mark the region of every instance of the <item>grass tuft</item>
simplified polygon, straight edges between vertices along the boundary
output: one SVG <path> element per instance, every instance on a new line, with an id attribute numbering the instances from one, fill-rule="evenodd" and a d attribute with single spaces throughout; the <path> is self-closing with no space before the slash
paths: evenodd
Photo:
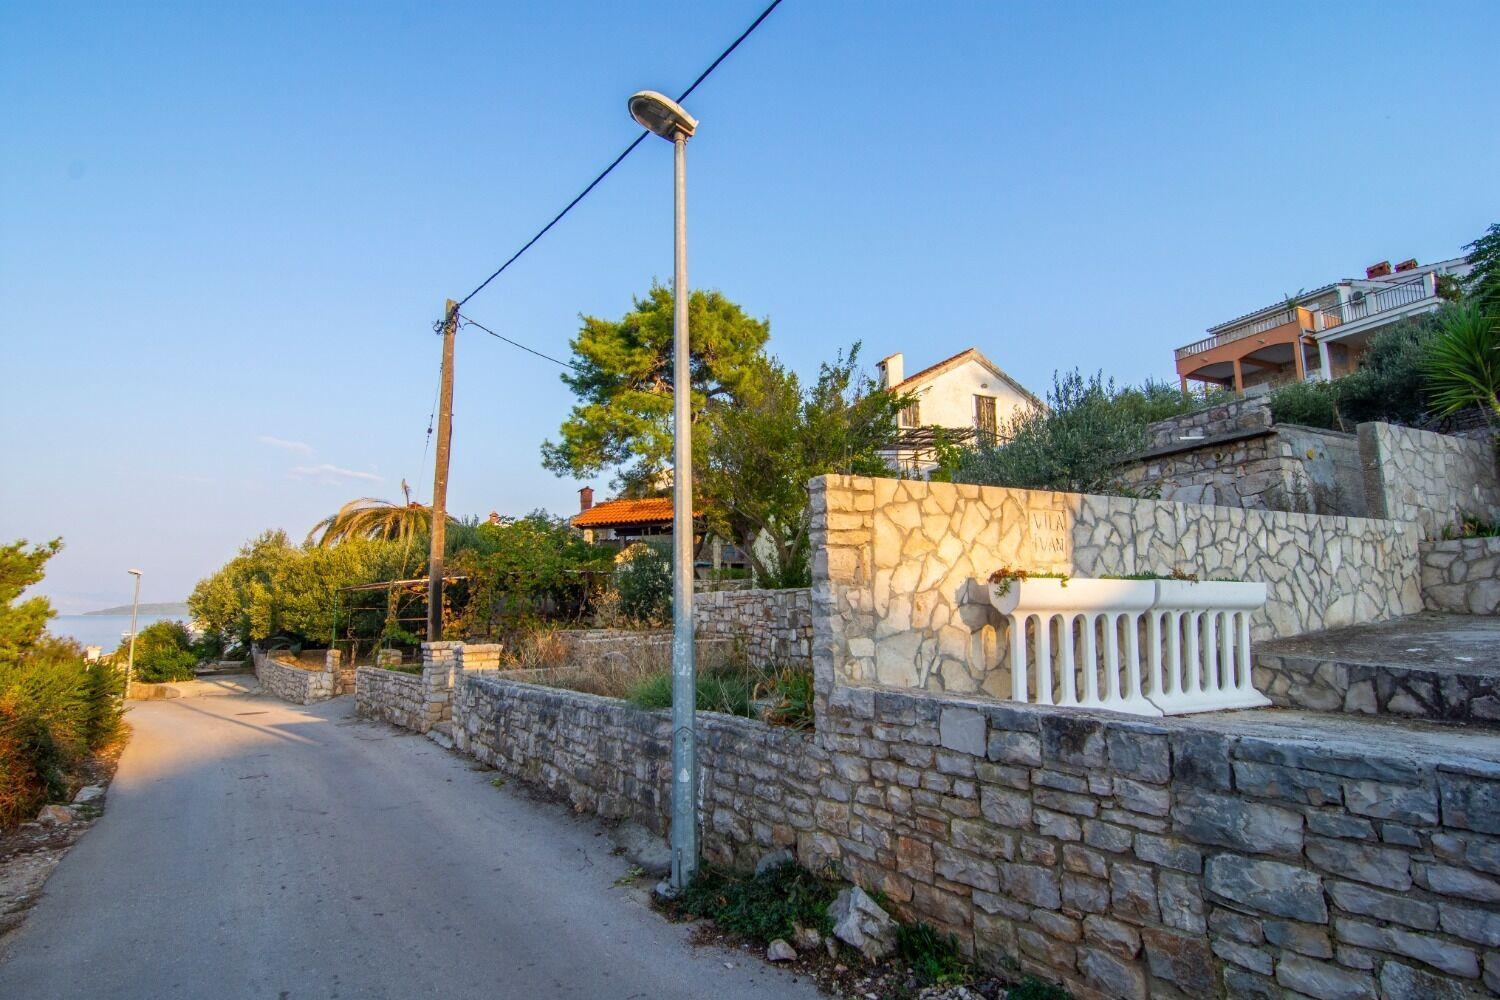
<path id="1" fill-rule="evenodd" d="M 694 880 L 673 904 L 674 909 L 686 915 L 711 919 L 722 928 L 766 943 L 777 938 L 790 939 L 794 924 L 816 928 L 824 934 L 832 931 L 827 912 L 840 887 L 837 883 L 824 880 L 794 863 L 786 863 L 757 876 L 735 873 L 714 865 L 705 865 Z"/>
<path id="2" fill-rule="evenodd" d="M 970 982 L 974 977 L 972 968 L 959 951 L 956 938 L 951 934 L 942 934 L 928 924 L 920 922 L 900 925 L 897 936 L 897 953 L 901 960 L 910 966 L 913 972 L 924 985 L 955 985 Z"/>

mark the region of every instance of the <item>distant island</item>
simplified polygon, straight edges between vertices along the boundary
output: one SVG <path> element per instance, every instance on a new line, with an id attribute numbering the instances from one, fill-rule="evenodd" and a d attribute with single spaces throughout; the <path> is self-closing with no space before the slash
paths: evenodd
<path id="1" fill-rule="evenodd" d="M 139 614 L 146 615 L 187 618 L 190 614 L 186 602 L 166 602 L 164 603 L 143 603 L 139 605 Z M 132 611 L 132 605 L 125 605 L 83 613 L 87 615 L 129 615 Z"/>

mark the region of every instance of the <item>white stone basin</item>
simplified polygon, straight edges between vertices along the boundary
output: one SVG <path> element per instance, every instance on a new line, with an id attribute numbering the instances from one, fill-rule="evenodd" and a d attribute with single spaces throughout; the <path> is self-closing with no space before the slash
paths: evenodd
<path id="1" fill-rule="evenodd" d="M 1155 582 L 1085 578 L 1032 578 L 989 584 L 990 599 L 993 606 L 1003 614 L 1034 612 L 1073 612 L 1077 613 L 1140 612 L 1149 609 L 1156 599 Z"/>
<path id="2" fill-rule="evenodd" d="M 1156 604 L 1157 608 L 1213 608 L 1222 610 L 1251 611 L 1259 609 L 1267 600 L 1267 585 L 1263 582 L 1159 580 L 1154 582 L 1157 589 Z"/>

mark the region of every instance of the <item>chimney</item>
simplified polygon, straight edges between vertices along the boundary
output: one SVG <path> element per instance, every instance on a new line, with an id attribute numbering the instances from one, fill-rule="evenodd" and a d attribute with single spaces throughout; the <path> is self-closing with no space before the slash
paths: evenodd
<path id="1" fill-rule="evenodd" d="M 904 355 L 900 353 L 895 353 L 880 361 L 877 366 L 881 372 L 883 385 L 887 387 L 895 386 L 904 380 Z"/>
<path id="2" fill-rule="evenodd" d="M 1391 263 L 1387 260 L 1366 268 L 1366 273 L 1367 279 L 1374 279 L 1389 276 L 1392 272 Z"/>
<path id="3" fill-rule="evenodd" d="M 1399 273 L 1416 269 L 1419 265 L 1415 258 L 1410 258 L 1395 265 L 1395 271 Z"/>
<path id="4" fill-rule="evenodd" d="M 580 513 L 590 510 L 594 504 L 593 494 L 594 494 L 592 487 L 585 486 L 579 490 L 580 506 Z"/>

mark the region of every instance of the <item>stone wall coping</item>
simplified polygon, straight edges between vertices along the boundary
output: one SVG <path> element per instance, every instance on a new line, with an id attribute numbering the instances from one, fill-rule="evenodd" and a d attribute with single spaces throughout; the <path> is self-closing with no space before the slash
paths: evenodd
<path id="1" fill-rule="evenodd" d="M 970 710 L 984 717 L 991 729 L 1006 732 L 1042 733 L 1048 730 L 1095 729 L 1107 740 L 1112 734 L 1214 740 L 1227 747 L 1237 744 L 1252 756 L 1265 748 L 1283 748 L 1306 756 L 1367 762 L 1363 768 L 1351 762 L 1351 768 L 1404 774 L 1412 779 L 1435 770 L 1500 777 L 1500 732 L 1470 728 L 1433 730 L 1402 729 L 1400 745 L 1393 745 L 1390 721 L 1289 710 L 1222 713 L 1206 716 L 1169 716 L 1150 720 L 1101 710 L 1038 705 L 939 692 L 900 688 L 839 686 L 830 694 L 830 706 L 869 718 L 902 713 L 938 725 L 945 710 Z"/>
<path id="2" fill-rule="evenodd" d="M 422 674 L 409 671 L 398 670 L 376 665 L 359 665 L 356 669 L 357 675 L 366 673 L 376 676 L 389 678 L 419 686 L 422 682 Z"/>
<path id="3" fill-rule="evenodd" d="M 1292 423 L 1276 423 L 1275 427 L 1299 432 L 1308 433 L 1353 441 L 1357 441 L 1358 436 L 1356 432 L 1339 431 L 1332 429 Z"/>
<path id="4" fill-rule="evenodd" d="M 1478 555 L 1500 554 L 1500 536 L 1479 537 L 1444 539 L 1443 538 L 1425 539 L 1419 543 L 1421 551 L 1445 552 Z"/>
<path id="5" fill-rule="evenodd" d="M 1122 464 L 1126 462 L 1146 461 L 1192 451 L 1271 436 L 1277 433 L 1275 427 L 1258 427 L 1249 429 L 1227 432 L 1200 438 L 1183 438 L 1169 444 L 1153 447 L 1133 454 L 1122 460 Z"/>
<path id="6" fill-rule="evenodd" d="M 1346 534 L 1351 528 L 1367 527 L 1388 532 L 1419 531 L 1421 527 L 1415 522 L 1394 521 L 1384 518 L 1236 508 L 1171 500 L 1155 500 L 1103 495 L 1027 489 L 1015 487 L 978 486 L 880 477 L 913 488 L 930 490 L 937 488 L 956 490 L 961 497 L 965 488 L 975 490 L 993 504 L 1008 495 L 1025 494 L 1055 504 L 1073 504 L 1088 499 L 1111 504 L 1147 504 L 1180 509 L 1182 513 L 1210 512 L 1210 516 L 1225 520 L 1260 521 L 1275 525 L 1294 525 L 1309 529 L 1319 528 Z M 878 478 L 853 476 L 821 476 L 809 480 L 808 489 L 823 494 L 830 488 L 864 491 L 873 490 Z M 848 482 L 829 484 L 828 480 L 844 480 Z"/>
<path id="7" fill-rule="evenodd" d="M 500 694 L 519 692 L 532 697 L 542 695 L 551 700 L 573 703 L 582 708 L 609 708 L 633 715 L 640 721 L 648 720 L 653 723 L 670 722 L 670 709 L 642 709 L 623 699 L 537 684 L 486 672 L 478 674 L 465 674 L 461 682 Z M 736 730 L 742 733 L 776 737 L 795 736 L 799 741 L 812 742 L 815 738 L 813 734 L 802 730 L 774 726 L 761 720 L 721 713 L 700 710 L 696 713 L 698 728 L 708 730 Z"/>

